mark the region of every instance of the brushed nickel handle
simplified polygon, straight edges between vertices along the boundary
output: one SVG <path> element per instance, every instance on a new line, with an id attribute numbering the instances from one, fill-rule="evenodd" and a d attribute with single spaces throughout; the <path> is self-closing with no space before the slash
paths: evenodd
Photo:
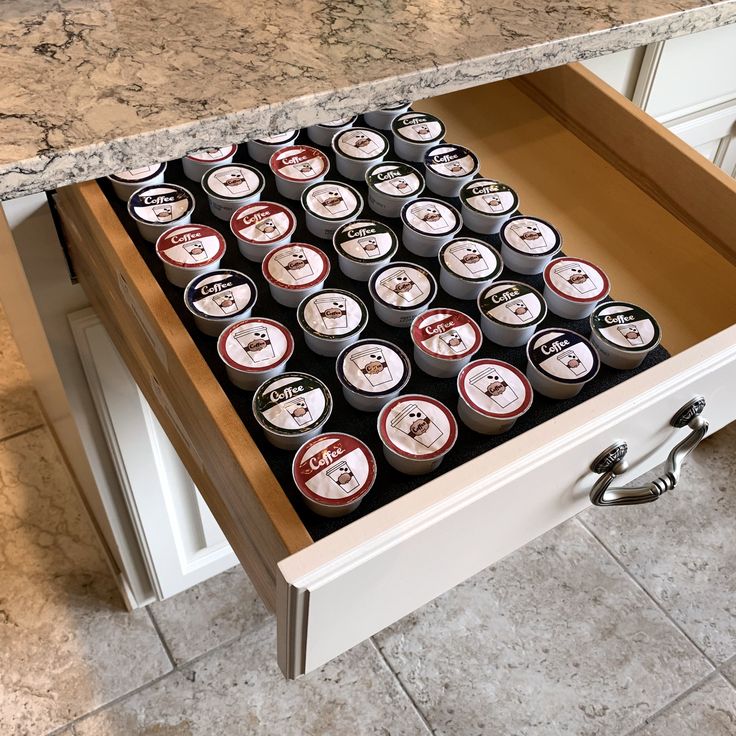
<path id="1" fill-rule="evenodd" d="M 610 487 L 614 480 L 625 472 L 629 466 L 625 458 L 628 451 L 628 443 L 621 441 L 613 444 L 599 455 L 590 466 L 592 471 L 601 475 L 595 483 L 590 492 L 590 500 L 594 506 L 616 506 L 648 503 L 656 500 L 664 493 L 677 485 L 684 461 L 706 435 L 708 430 L 708 422 L 700 416 L 704 409 L 706 402 L 702 396 L 697 396 L 680 409 L 671 420 L 671 425 L 677 428 L 689 427 L 692 431 L 670 451 L 668 456 L 664 473 L 645 485 L 638 487 Z"/>

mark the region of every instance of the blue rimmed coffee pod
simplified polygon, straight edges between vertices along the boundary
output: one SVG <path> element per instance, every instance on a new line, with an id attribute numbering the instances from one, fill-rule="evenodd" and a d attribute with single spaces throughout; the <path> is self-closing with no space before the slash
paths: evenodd
<path id="1" fill-rule="evenodd" d="M 624 301 L 612 301 L 599 304 L 590 316 L 591 340 L 598 351 L 602 362 L 611 367 L 619 369 L 633 369 L 639 366 L 650 352 L 661 343 L 661 329 L 655 318 L 642 307 Z"/>
<path id="2" fill-rule="evenodd" d="M 553 225 L 539 218 L 518 215 L 510 218 L 504 222 L 499 231 L 499 235 L 502 245 L 501 254 L 506 266 L 515 272 L 528 275 L 542 273 L 546 266 L 562 247 L 562 237 Z"/>
<path id="3" fill-rule="evenodd" d="M 431 147 L 424 155 L 425 175 L 427 186 L 433 193 L 443 197 L 457 197 L 465 184 L 472 180 L 479 170 L 479 161 L 476 155 L 471 150 L 459 145 L 447 143 L 443 143 Z"/>
<path id="4" fill-rule="evenodd" d="M 542 295 L 535 289 L 523 282 L 509 281 L 492 282 L 480 292 L 477 302 L 480 314 L 482 331 L 491 342 L 507 347 L 519 347 L 525 345 L 547 315 L 547 305 Z"/>
<path id="5" fill-rule="evenodd" d="M 498 252 L 486 242 L 472 238 L 458 238 L 445 244 L 441 249 L 438 256 L 440 265 L 440 286 L 450 295 L 463 300 L 475 300 L 483 289 L 500 275 L 503 269 L 503 262 Z"/>
<path id="6" fill-rule="evenodd" d="M 398 251 L 398 238 L 392 229 L 377 220 L 359 219 L 340 226 L 333 235 L 333 245 L 337 254 L 341 271 L 349 278 L 360 281 L 367 281 L 376 270 L 390 261 Z"/>

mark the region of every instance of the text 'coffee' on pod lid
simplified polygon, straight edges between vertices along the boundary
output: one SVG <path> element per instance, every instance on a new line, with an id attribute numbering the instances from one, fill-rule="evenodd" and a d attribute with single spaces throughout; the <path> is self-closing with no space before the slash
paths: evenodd
<path id="1" fill-rule="evenodd" d="M 456 277 L 469 282 L 482 282 L 494 279 L 503 271 L 503 261 L 497 251 L 491 246 L 483 241 L 473 238 L 459 238 L 446 243 L 440 251 L 439 258 L 441 266 Z"/>
<path id="2" fill-rule="evenodd" d="M 317 127 L 328 128 L 342 128 L 347 126 L 351 126 L 357 119 L 357 115 L 346 115 L 324 123 L 317 124 Z"/>
<path id="3" fill-rule="evenodd" d="M 163 261 L 179 268 L 199 268 L 222 258 L 226 249 L 225 238 L 215 229 L 205 225 L 188 224 L 171 227 L 159 236 L 155 245 L 157 255 Z"/>
<path id="4" fill-rule="evenodd" d="M 304 243 L 296 242 L 277 247 L 268 253 L 262 263 L 262 273 L 268 282 L 284 289 L 296 290 L 310 288 L 321 282 L 325 281 L 330 271 L 330 261 L 324 252 L 317 247 Z"/>
<path id="5" fill-rule="evenodd" d="M 567 384 L 584 383 L 593 379 L 598 372 L 600 366 L 598 352 L 587 339 L 572 330 L 552 328 L 537 332 L 529 341 L 526 348 L 527 357 L 537 370 L 550 379 Z"/>
<path id="6" fill-rule="evenodd" d="M 336 369 L 338 379 L 343 386 L 356 393 L 368 396 L 379 396 L 399 391 L 408 383 L 411 374 L 410 359 L 401 349 L 387 341 L 375 339 L 364 339 L 356 342 L 344 349 L 337 358 Z"/>
<path id="7" fill-rule="evenodd" d="M 457 423 L 451 411 L 443 404 L 434 398 L 423 395 L 403 395 L 389 402 L 381 411 L 378 418 L 378 432 L 383 443 L 393 451 L 405 458 L 421 460 L 427 460 L 446 454 L 453 446 L 457 438 Z"/>
<path id="8" fill-rule="evenodd" d="M 494 322 L 510 327 L 522 328 L 541 323 L 547 314 L 547 305 L 541 294 L 533 288 L 522 282 L 507 281 L 493 283 L 481 292 L 478 298 L 478 305 L 481 312 Z"/>
<path id="9" fill-rule="evenodd" d="M 300 372 L 288 372 L 267 380 L 259 386 L 254 395 L 252 403 L 253 414 L 260 425 L 266 430 L 285 436 L 296 436 L 301 435 L 325 423 L 332 410 L 332 399 L 328 387 L 317 378 L 309 374 Z"/>
<path id="10" fill-rule="evenodd" d="M 431 303 L 437 295 L 437 284 L 431 273 L 426 269 L 416 264 L 409 262 L 394 262 L 380 268 L 372 275 L 369 281 L 369 291 L 373 299 L 381 302 L 394 309 L 401 310 L 412 310 Z"/>
<path id="11" fill-rule="evenodd" d="M 501 227 L 499 235 L 503 243 L 517 252 L 530 256 L 548 256 L 555 253 L 561 248 L 562 240 L 560 233 L 550 224 L 545 221 L 535 217 L 515 216 L 508 219 Z"/>
<path id="12" fill-rule="evenodd" d="M 293 462 L 293 475 L 296 486 L 307 497 L 320 504 L 339 506 L 354 502 L 369 492 L 376 478 L 377 470 L 375 458 L 368 446 L 352 435 L 340 433 L 326 433 L 317 436 L 305 443 L 296 453 Z"/>
<path id="13" fill-rule="evenodd" d="M 400 162 L 382 162 L 370 168 L 365 177 L 368 187 L 384 195 L 401 199 L 421 194 L 425 186 L 424 178 L 418 170 L 407 164 Z"/>
<path id="14" fill-rule="evenodd" d="M 461 178 L 476 173 L 479 167 L 478 157 L 471 151 L 465 147 L 453 144 L 440 144 L 431 148 L 425 155 L 424 165 L 437 175 L 448 178 Z"/>
<path id="15" fill-rule="evenodd" d="M 333 243 L 337 253 L 355 262 L 363 263 L 390 259 L 395 255 L 398 249 L 398 238 L 392 229 L 380 222 L 372 220 L 355 220 L 340 226 L 333 235 Z"/>
<path id="16" fill-rule="evenodd" d="M 309 185 L 303 192 L 301 198 L 302 205 L 307 212 L 320 219 L 331 221 L 341 221 L 357 217 L 363 209 L 363 199 L 356 189 L 344 183 L 335 181 L 325 181 Z"/>
<path id="17" fill-rule="evenodd" d="M 297 319 L 300 326 L 304 331 L 319 338 L 329 340 L 333 339 L 339 340 L 359 332 L 365 328 L 368 320 L 368 311 L 362 300 L 354 294 L 343 290 L 333 289 L 324 289 L 306 298 L 299 304 L 297 311 Z"/>
<path id="18" fill-rule="evenodd" d="M 253 245 L 269 246 L 291 235 L 296 227 L 296 219 L 294 213 L 285 206 L 275 202 L 259 201 L 244 205 L 235 211 L 230 220 L 231 231 L 240 240 Z"/>
<path id="19" fill-rule="evenodd" d="M 481 331 L 476 322 L 462 312 L 447 308 L 434 308 L 422 313 L 415 318 L 411 326 L 411 335 L 414 345 L 426 354 L 434 358 L 445 360 L 455 360 L 467 358 L 477 352 L 481 348 L 483 337 Z"/>
<path id="20" fill-rule="evenodd" d="M 389 143 L 386 137 L 377 131 L 370 128 L 360 127 L 352 127 L 336 134 L 332 143 L 333 149 L 344 157 L 355 160 L 365 161 L 382 157 L 388 152 Z"/>
<path id="21" fill-rule="evenodd" d="M 460 192 L 460 198 L 464 205 L 474 211 L 482 214 L 502 216 L 510 214 L 516 211 L 519 205 L 519 199 L 517 193 L 507 185 L 491 179 L 483 178 L 476 178 L 464 185 Z"/>
<path id="22" fill-rule="evenodd" d="M 152 184 L 136 190 L 129 199 L 127 206 L 128 212 L 134 219 L 147 224 L 174 225 L 179 220 L 191 214 L 194 210 L 195 200 L 191 193 L 183 187 L 173 184 Z"/>
<path id="23" fill-rule="evenodd" d="M 241 200 L 245 198 L 254 196 L 263 190 L 265 183 L 263 175 L 256 169 L 248 165 L 236 163 L 232 164 L 220 164 L 206 171 L 201 180 L 201 185 L 205 193 L 215 198 L 225 200 Z"/>
<path id="24" fill-rule="evenodd" d="M 267 318 L 249 318 L 230 325 L 221 333 L 217 344 L 219 356 L 229 366 L 237 370 L 248 373 L 257 373 L 268 371 L 285 362 L 291 357 L 294 347 L 293 336 L 283 324 Z"/>
<path id="25" fill-rule="evenodd" d="M 527 377 L 513 365 L 502 361 L 491 359 L 479 359 L 472 362 L 462 368 L 457 381 L 458 391 L 466 403 L 475 411 L 485 416 L 501 419 L 509 419 L 516 418 L 523 414 L 530 408 L 533 398 L 533 389 Z"/>
<path id="26" fill-rule="evenodd" d="M 297 138 L 300 130 L 294 129 L 290 129 L 278 134 L 256 138 L 255 141 L 266 145 L 276 145 L 289 143 Z"/>
<path id="27" fill-rule="evenodd" d="M 444 124 L 440 119 L 428 113 L 416 112 L 406 112 L 396 117 L 392 122 L 391 131 L 399 137 L 413 143 L 430 143 L 437 142 L 443 139 L 446 131 Z"/>
<path id="28" fill-rule="evenodd" d="M 222 319 L 231 319 L 253 307 L 257 297 L 257 287 L 251 278 L 241 272 L 227 269 L 219 269 L 201 275 L 192 280 L 185 289 L 184 297 L 187 308 L 195 315 L 215 320 Z"/>
<path id="29" fill-rule="evenodd" d="M 234 156 L 238 149 L 238 145 L 231 145 L 219 148 L 211 147 L 197 150 L 188 154 L 186 158 L 196 162 L 209 163 L 219 162 Z"/>
<path id="30" fill-rule="evenodd" d="M 274 152 L 269 159 L 269 166 L 275 175 L 285 180 L 299 182 L 308 182 L 326 174 L 330 167 L 329 161 L 325 154 L 312 146 L 302 145 L 292 145 L 280 149 Z"/>
<path id="31" fill-rule="evenodd" d="M 120 182 L 131 184 L 139 183 L 143 184 L 148 180 L 159 176 L 166 168 L 166 162 L 161 163 L 137 167 L 112 174 L 108 176 L 109 179 Z"/>
<path id="32" fill-rule="evenodd" d="M 439 199 L 421 197 L 404 205 L 401 212 L 402 222 L 413 230 L 423 235 L 443 237 L 458 231 L 462 225 L 462 219 L 460 214 L 455 208 Z"/>
<path id="33" fill-rule="evenodd" d="M 655 348 L 661 340 L 661 330 L 659 325 L 652 315 L 644 309 L 636 305 L 620 301 L 603 303 L 596 307 L 590 318 L 591 328 L 603 342 L 612 345 L 621 350 L 634 352 L 649 351 Z"/>
<path id="34" fill-rule="evenodd" d="M 544 283 L 555 293 L 565 299 L 575 302 L 597 302 L 606 297 L 610 289 L 610 283 L 608 277 L 599 267 L 587 261 L 570 257 L 563 257 L 552 260 L 544 269 Z"/>

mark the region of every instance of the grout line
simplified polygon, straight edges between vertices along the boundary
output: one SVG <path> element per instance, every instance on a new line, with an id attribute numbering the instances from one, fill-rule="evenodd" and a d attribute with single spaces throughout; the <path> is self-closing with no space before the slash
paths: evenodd
<path id="1" fill-rule="evenodd" d="M 145 608 L 154 629 L 169 660 L 172 667 L 172 671 L 176 669 L 177 665 L 169 646 L 149 605 L 145 607 Z"/>
<path id="2" fill-rule="evenodd" d="M 45 423 L 40 423 L 18 431 L 5 436 L 0 436 L 0 442 L 5 442 L 5 441 L 14 439 L 31 432 L 46 427 Z"/>

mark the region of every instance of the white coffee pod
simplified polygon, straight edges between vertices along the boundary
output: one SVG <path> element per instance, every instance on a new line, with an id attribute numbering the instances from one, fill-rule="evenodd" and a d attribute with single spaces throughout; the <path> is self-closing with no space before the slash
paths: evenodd
<path id="1" fill-rule="evenodd" d="M 527 343 L 547 315 L 547 306 L 541 294 L 537 290 L 522 282 L 502 281 L 492 283 L 479 294 L 477 302 L 481 317 L 481 327 L 484 334 L 494 343 L 508 347 L 520 347 Z"/>
<path id="2" fill-rule="evenodd" d="M 491 179 L 483 178 L 476 178 L 466 183 L 460 191 L 461 209 L 464 224 L 474 232 L 484 234 L 494 234 L 498 232 L 504 222 L 518 210 L 519 200 L 517 193 L 505 184 Z"/>
<path id="3" fill-rule="evenodd" d="M 231 163 L 238 149 L 238 145 L 230 145 L 221 148 L 213 147 L 201 149 L 193 152 L 182 158 L 182 165 L 185 175 L 191 180 L 199 183 L 207 170 L 215 166 L 223 164 Z"/>
<path id="4" fill-rule="evenodd" d="M 230 221 L 230 228 L 237 240 L 240 253 L 249 260 L 256 262 L 262 262 L 267 253 L 280 245 L 290 242 L 296 226 L 296 218 L 293 212 L 285 206 L 275 202 L 259 201 L 243 206 L 234 212 Z"/>
<path id="5" fill-rule="evenodd" d="M 207 196 L 211 213 L 220 219 L 229 221 L 236 210 L 249 203 L 259 200 L 266 181 L 262 174 L 255 168 L 242 164 L 224 164 L 212 168 L 206 171 L 202 177 L 201 184 L 203 190 Z"/>
<path id="6" fill-rule="evenodd" d="M 590 316 L 591 340 L 598 351 L 602 362 L 611 367 L 619 369 L 633 369 L 639 366 L 650 352 L 659 345 L 661 338 L 661 329 L 654 317 L 643 308 L 627 302 L 613 301 L 599 304 Z"/>
<path id="7" fill-rule="evenodd" d="M 398 250 L 398 238 L 391 228 L 377 221 L 359 219 L 343 225 L 336 230 L 333 236 L 333 245 L 337 253 L 341 271 L 349 278 L 360 281 L 367 281 L 376 270 L 389 262 Z"/>
<path id="8" fill-rule="evenodd" d="M 329 161 L 325 154 L 313 147 L 304 145 L 292 145 L 282 148 L 274 153 L 269 160 L 269 166 L 273 174 L 278 192 L 283 196 L 289 199 L 298 200 L 308 185 L 314 183 L 322 181 L 325 177 L 330 167 Z"/>
<path id="9" fill-rule="evenodd" d="M 362 300 L 350 292 L 337 289 L 323 289 L 317 293 L 306 297 L 297 307 L 297 321 L 303 331 L 306 344 L 312 351 L 319 355 L 333 357 L 338 355 L 344 348 L 358 340 L 368 321 L 368 311 Z"/>
<path id="10" fill-rule="evenodd" d="M 369 279 L 369 291 L 374 303 L 374 309 L 377 316 L 388 325 L 396 327 L 409 327 L 416 316 L 425 311 L 437 295 L 437 284 L 431 273 L 426 269 L 410 262 L 392 262 L 377 270 Z"/>
<path id="11" fill-rule="evenodd" d="M 355 181 L 363 181 L 366 173 L 374 164 L 383 160 L 389 149 L 389 143 L 387 138 L 379 132 L 365 127 L 353 127 L 335 134 L 331 144 L 335 154 L 337 170 L 342 176 Z"/>
<path id="12" fill-rule="evenodd" d="M 195 323 L 200 331 L 211 336 L 218 336 L 227 326 L 250 316 L 252 308 L 257 298 L 257 287 L 252 279 L 239 271 L 227 269 L 219 269 L 196 277 L 187 284 L 184 294 L 185 305 L 194 318 Z"/>
<path id="13" fill-rule="evenodd" d="M 367 125 L 383 130 L 390 130 L 393 120 L 402 113 L 407 111 L 411 105 L 411 101 L 402 101 L 394 105 L 369 112 L 364 113 L 363 117 Z"/>
<path id="14" fill-rule="evenodd" d="M 356 189 L 346 184 L 335 181 L 324 181 L 320 183 L 309 185 L 302 194 L 301 199 L 302 206 L 305 211 L 307 228 L 311 234 L 320 239 L 331 239 L 335 231 L 342 225 L 358 217 L 363 209 L 363 199 Z"/>
<path id="15" fill-rule="evenodd" d="M 541 273 L 549 262 L 560 249 L 562 245 L 562 238 L 558 231 L 547 222 L 535 217 L 528 217 L 519 215 L 510 218 L 503 223 L 499 231 L 502 247 L 501 254 L 506 266 L 517 273 L 526 274 L 534 274 Z"/>
<path id="16" fill-rule="evenodd" d="M 401 158 L 408 161 L 423 162 L 425 154 L 430 148 L 441 141 L 445 134 L 445 126 L 440 119 L 430 114 L 412 111 L 398 115 L 391 123 L 395 153 Z"/>
<path id="17" fill-rule="evenodd" d="M 156 253 L 163 265 L 167 279 L 174 285 L 183 288 L 195 277 L 219 268 L 220 261 L 226 250 L 225 238 L 216 230 L 206 225 L 188 224 L 176 226 L 165 231 L 157 240 L 155 245 Z"/>
<path id="18" fill-rule="evenodd" d="M 297 307 L 304 298 L 322 289 L 324 283 L 330 273 L 330 261 L 323 251 L 309 244 L 295 242 L 277 248 L 268 253 L 262 264 L 262 273 L 269 286 L 272 297 L 280 304 L 287 307 Z"/>
<path id="19" fill-rule="evenodd" d="M 445 197 L 457 197 L 463 186 L 473 179 L 479 169 L 479 162 L 477 156 L 467 148 L 453 144 L 443 143 L 432 147 L 426 152 L 424 157 L 426 185 L 433 193 Z"/>
<path id="20" fill-rule="evenodd" d="M 296 129 L 291 129 L 282 133 L 250 140 L 246 142 L 247 151 L 250 158 L 259 163 L 264 164 L 268 164 L 270 159 L 274 152 L 293 143 L 297 138 L 300 131 Z"/>
<path id="21" fill-rule="evenodd" d="M 578 320 L 589 316 L 597 304 L 607 296 L 610 290 L 609 279 L 602 269 L 590 262 L 570 257 L 563 257 L 552 260 L 544 269 L 544 297 L 551 312 L 565 319 Z"/>
<path id="22" fill-rule="evenodd" d="M 144 186 L 138 189 L 128 198 L 127 211 L 135 222 L 141 236 L 150 243 L 155 243 L 158 237 L 165 231 L 173 226 L 186 224 L 190 223 L 195 204 L 194 196 L 186 189 L 174 184 L 156 184 Z"/>
<path id="23" fill-rule="evenodd" d="M 330 145 L 335 134 L 352 126 L 358 117 L 353 115 L 348 115 L 328 122 L 307 127 L 307 134 L 310 140 L 314 143 L 321 146 L 326 147 Z"/>
<path id="24" fill-rule="evenodd" d="M 111 183 L 117 197 L 123 201 L 127 202 L 131 194 L 142 187 L 148 185 L 160 184 L 164 182 L 165 174 L 167 163 L 161 163 L 138 167 L 118 172 L 107 177 Z"/>
<path id="25" fill-rule="evenodd" d="M 417 198 L 424 191 L 425 183 L 422 174 L 416 169 L 402 162 L 389 161 L 377 164 L 371 167 L 365 174 L 365 181 L 368 188 L 368 204 L 372 211 L 387 217 L 399 217 L 404 204 Z"/>
<path id="26" fill-rule="evenodd" d="M 443 245 L 454 238 L 462 226 L 462 219 L 460 213 L 452 206 L 438 199 L 422 197 L 404 205 L 401 211 L 402 228 L 402 241 L 407 250 L 416 255 L 424 257 L 436 257 Z"/>
<path id="27" fill-rule="evenodd" d="M 499 276 L 503 269 L 503 262 L 496 249 L 484 242 L 473 238 L 458 238 L 445 244 L 438 255 L 440 266 L 440 286 L 450 295 L 462 300 L 476 300 L 483 288 Z"/>

